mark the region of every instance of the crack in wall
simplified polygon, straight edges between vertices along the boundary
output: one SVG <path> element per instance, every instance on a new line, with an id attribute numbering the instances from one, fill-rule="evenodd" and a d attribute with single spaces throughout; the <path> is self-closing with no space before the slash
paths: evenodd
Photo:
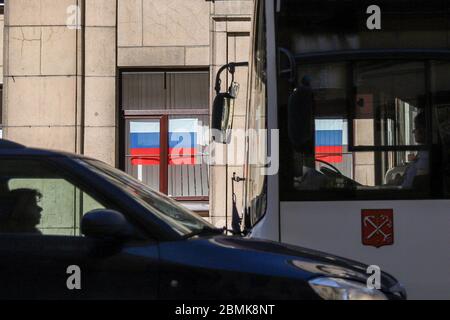
<path id="1" fill-rule="evenodd" d="M 21 48 L 20 52 L 23 57 L 23 52 L 25 43 L 28 42 L 41 41 L 41 36 L 38 37 L 40 38 L 27 38 L 25 35 L 24 31 L 22 27 L 20 27 L 20 29 L 22 37 L 20 38 L 15 37 L 11 37 L 11 39 L 19 41 L 21 41 Z"/>

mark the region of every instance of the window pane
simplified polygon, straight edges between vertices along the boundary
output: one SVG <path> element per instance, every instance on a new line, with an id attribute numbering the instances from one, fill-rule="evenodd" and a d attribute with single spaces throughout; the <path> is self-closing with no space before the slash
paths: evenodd
<path id="1" fill-rule="evenodd" d="M 427 53 L 450 48 L 450 1 L 403 1 L 381 0 L 376 3 L 381 9 L 381 30 L 369 30 L 366 23 L 369 16 L 366 11 L 370 3 L 357 0 L 340 1 L 318 0 L 283 0 L 276 18 L 277 47 L 285 49 L 279 55 L 279 77 L 277 81 L 280 135 L 280 178 L 287 183 L 280 184 L 281 198 L 286 200 L 367 199 L 447 198 L 450 194 L 450 63 L 446 61 L 429 61 Z M 290 81 L 291 69 L 285 50 L 295 56 L 297 73 L 295 81 Z M 418 54 L 408 60 L 406 52 Z"/>
<path id="2" fill-rule="evenodd" d="M 356 95 L 354 110 L 353 137 L 355 146 L 388 146 L 413 145 L 425 143 L 426 135 L 419 141 L 414 140 L 414 120 L 418 113 L 425 108 L 425 62 L 399 62 L 383 61 L 381 62 L 364 62 L 356 64 L 354 80 Z"/>
<path id="3" fill-rule="evenodd" d="M 171 116 L 169 120 L 169 160 L 168 177 L 169 181 L 168 186 L 170 196 L 208 196 L 209 188 L 208 156 L 208 122 L 209 116 Z"/>
<path id="4" fill-rule="evenodd" d="M 433 109 L 433 121 L 435 124 L 433 127 L 433 145 L 441 145 L 441 154 L 437 157 L 441 165 L 441 169 L 439 173 L 439 177 L 442 177 L 442 186 L 444 195 L 450 195 L 450 62 L 440 62 L 436 61 L 431 64 L 431 80 Z M 439 181 L 439 179 L 434 180 Z"/>
<path id="5" fill-rule="evenodd" d="M 300 85 L 286 98 L 280 97 L 281 101 L 287 101 L 287 126 L 281 122 L 281 130 L 286 130 L 291 152 L 281 152 L 282 172 L 293 182 L 289 185 L 283 185 L 281 189 L 300 191 L 307 191 L 301 197 L 308 197 L 308 191 L 318 191 L 317 196 L 324 196 L 324 194 L 357 197 L 367 192 L 380 197 L 393 197 L 385 190 L 393 190 L 411 196 L 426 197 L 431 193 L 431 161 L 428 137 L 431 133 L 428 123 L 425 83 L 426 79 L 425 62 L 391 61 L 386 60 L 349 63 L 316 64 L 299 66 Z M 353 82 L 353 87 L 349 89 L 348 84 Z"/>
<path id="6" fill-rule="evenodd" d="M 147 119 L 145 120 L 127 120 L 127 129 L 128 133 L 126 137 L 126 172 L 136 178 L 155 190 L 159 190 L 160 156 L 160 119 Z"/>
<path id="7" fill-rule="evenodd" d="M 449 48 L 449 12 L 450 5 L 448 1 L 413 0 L 415 1 L 379 0 L 371 2 L 358 0 L 335 1 L 325 0 L 282 0 L 278 23 L 279 23 L 278 42 L 281 47 L 287 48 L 296 53 L 360 49 L 399 48 Z M 370 4 L 377 4 L 381 9 L 381 30 L 369 30 L 366 25 L 369 15 L 365 13 Z"/>
<path id="8" fill-rule="evenodd" d="M 351 153 L 335 152 L 331 152 L 324 154 L 316 154 L 315 165 L 313 169 L 307 166 L 303 167 L 302 175 L 293 182 L 297 190 L 346 191 L 380 191 L 389 189 L 392 190 L 413 190 L 421 192 L 428 192 L 430 188 L 429 161 L 429 151 L 398 151 L 396 152 L 355 152 Z M 300 161 L 303 159 L 298 155 Z"/>
<path id="9" fill-rule="evenodd" d="M 348 101 L 347 69 L 348 65 L 345 63 L 329 63 L 331 64 L 309 65 L 302 65 L 298 68 L 299 72 L 299 79 L 307 79 L 311 84 L 311 88 L 313 88 L 313 103 L 310 107 L 314 109 L 315 119 L 347 119 Z M 302 92 L 305 96 L 301 95 L 300 99 L 306 99 L 306 92 Z M 293 128 L 297 125 L 293 123 Z"/>
<path id="10" fill-rule="evenodd" d="M 127 72 L 122 74 L 122 110 L 160 110 L 166 108 L 165 76 L 163 72 L 139 72 L 129 73 Z"/>
<path id="11" fill-rule="evenodd" d="M 126 119 L 126 171 L 152 188 L 161 191 L 166 186 L 161 182 L 167 182 L 169 195 L 181 197 L 208 196 L 209 185 L 207 159 L 208 138 L 206 130 L 209 125 L 209 71 L 174 71 L 164 72 L 123 73 L 123 107 L 127 110 L 154 110 L 155 116 L 148 116 L 149 113 L 142 113 L 142 119 Z M 168 153 L 168 167 L 161 167 L 161 149 L 160 142 L 161 134 L 167 135 L 168 141 Z M 161 132 L 159 119 L 148 119 L 162 116 L 165 124 L 166 114 L 169 114 L 168 132 Z M 167 176 L 168 181 L 159 181 L 162 176 Z M 197 114 L 189 114 L 193 108 Z M 202 112 L 196 112 L 200 109 L 206 110 Z"/>
<path id="12" fill-rule="evenodd" d="M 104 208 L 104 206 L 53 170 L 36 161 L 8 160 L 0 160 L 0 173 L 2 185 L 0 195 L 0 231 L 7 233 L 30 233 L 56 235 L 80 235 L 80 217 L 91 210 Z"/>
<path id="13" fill-rule="evenodd" d="M 196 72 L 126 72 L 122 74 L 122 110 L 154 110 L 177 109 L 208 109 L 209 103 L 209 75 L 208 71 L 200 71 Z"/>
<path id="14" fill-rule="evenodd" d="M 209 103 L 209 76 L 208 72 L 167 72 L 168 84 L 167 86 L 168 90 L 168 109 L 208 109 Z"/>
<path id="15" fill-rule="evenodd" d="M 347 135 L 348 129 L 348 123 L 347 119 L 315 119 L 315 127 L 316 143 L 315 152 L 317 161 L 329 163 L 333 164 L 338 169 L 349 178 L 353 178 L 353 157 L 352 153 L 348 151 L 348 139 Z M 317 162 L 316 166 L 320 164 Z"/>

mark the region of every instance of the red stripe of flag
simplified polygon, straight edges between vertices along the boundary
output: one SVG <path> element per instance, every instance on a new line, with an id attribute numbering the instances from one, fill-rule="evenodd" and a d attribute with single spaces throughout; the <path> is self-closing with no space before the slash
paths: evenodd
<path id="1" fill-rule="evenodd" d="M 131 156 L 131 165 L 160 165 L 160 152 L 159 148 L 136 148 L 130 150 Z M 196 164 L 196 156 L 197 148 L 169 148 L 169 165 L 192 165 Z"/>
<path id="2" fill-rule="evenodd" d="M 343 147 L 341 146 L 316 146 L 315 150 L 316 152 L 316 159 L 324 161 L 331 163 L 341 163 L 343 160 Z"/>

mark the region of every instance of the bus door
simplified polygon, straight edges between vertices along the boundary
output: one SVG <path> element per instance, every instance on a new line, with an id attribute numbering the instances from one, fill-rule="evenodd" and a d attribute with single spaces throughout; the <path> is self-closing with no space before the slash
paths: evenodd
<path id="1" fill-rule="evenodd" d="M 279 5 L 277 15 L 277 40 L 279 70 L 292 69 L 288 77 L 281 71 L 278 78 L 278 119 L 280 131 L 279 226 L 281 241 L 329 252 L 377 266 L 394 275 L 404 284 L 411 298 L 450 298 L 450 128 L 450 4 L 440 1 L 416 1 L 405 6 L 405 1 L 378 1 L 381 12 L 381 29 L 368 29 L 369 15 L 365 1 L 298 1 L 282 0 Z"/>

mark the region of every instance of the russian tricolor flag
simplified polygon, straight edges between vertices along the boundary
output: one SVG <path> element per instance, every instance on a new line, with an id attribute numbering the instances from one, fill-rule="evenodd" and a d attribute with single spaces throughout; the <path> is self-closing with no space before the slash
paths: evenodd
<path id="1" fill-rule="evenodd" d="M 169 132 L 168 141 L 169 157 L 168 161 L 169 165 L 191 165 L 196 164 L 197 138 L 198 119 L 170 119 L 169 124 Z M 131 165 L 160 165 L 160 126 L 159 122 L 130 122 L 130 143 Z"/>
<path id="2" fill-rule="evenodd" d="M 316 128 L 315 145 L 316 159 L 325 161 L 331 163 L 341 163 L 343 160 L 343 146 L 347 144 L 347 137 L 344 136 L 346 124 L 343 119 L 318 119 L 315 123 Z"/>

